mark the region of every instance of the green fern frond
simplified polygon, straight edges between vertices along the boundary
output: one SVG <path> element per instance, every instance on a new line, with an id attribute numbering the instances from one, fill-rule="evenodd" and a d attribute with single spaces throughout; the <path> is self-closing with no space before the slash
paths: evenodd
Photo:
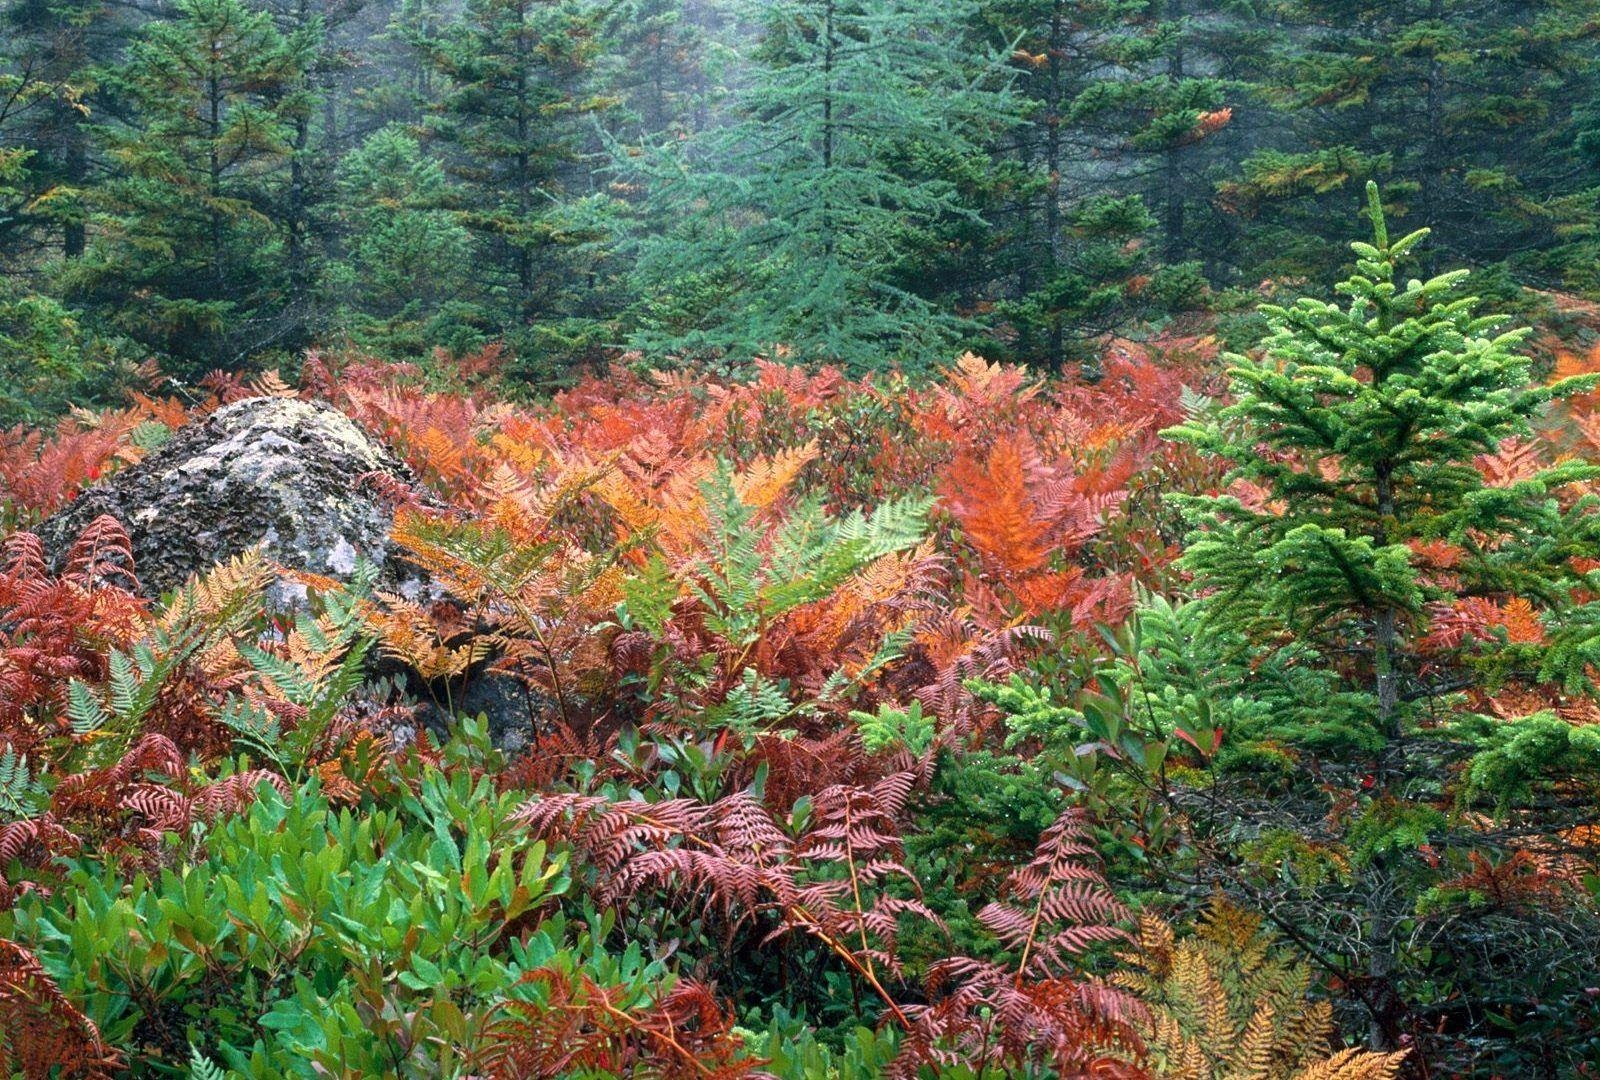
<path id="1" fill-rule="evenodd" d="M 30 817 L 37 813 L 47 794 L 43 786 L 31 773 L 26 755 L 17 754 L 14 747 L 7 745 L 0 753 L 0 811 L 14 818 Z"/>
<path id="2" fill-rule="evenodd" d="M 74 735 L 81 737 L 89 735 L 105 726 L 110 717 L 100 701 L 86 684 L 77 679 L 71 679 L 68 685 L 68 697 L 67 710 Z"/>

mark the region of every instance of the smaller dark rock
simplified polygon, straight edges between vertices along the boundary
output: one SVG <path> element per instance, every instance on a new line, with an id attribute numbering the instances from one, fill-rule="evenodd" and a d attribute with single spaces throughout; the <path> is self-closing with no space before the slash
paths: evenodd
<path id="1" fill-rule="evenodd" d="M 544 718 L 549 716 L 553 708 L 549 700 L 513 676 L 497 672 L 482 672 L 468 678 L 463 686 L 456 687 L 446 700 L 437 700 L 424 704 L 417 711 L 417 720 L 442 741 L 449 737 L 454 716 L 486 718 L 492 745 L 508 754 L 515 754 L 529 747 Z"/>

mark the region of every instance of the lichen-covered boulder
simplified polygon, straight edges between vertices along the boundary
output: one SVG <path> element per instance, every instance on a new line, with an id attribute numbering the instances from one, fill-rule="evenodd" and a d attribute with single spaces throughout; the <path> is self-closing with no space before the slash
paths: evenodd
<path id="1" fill-rule="evenodd" d="M 289 569 L 347 579 L 361 556 L 383 567 L 391 582 L 406 575 L 388 540 L 392 513 L 365 477 L 375 473 L 408 480 L 406 467 L 343 414 L 329 406 L 295 399 L 263 397 L 235 402 L 178 431 L 154 453 L 89 490 L 38 528 L 46 547 L 59 556 L 86 525 L 104 513 L 119 519 L 129 531 L 138 574 L 147 593 L 154 595 L 176 587 L 192 574 L 263 543 L 267 555 Z M 279 606 L 295 605 L 296 585 L 280 580 L 271 599 Z"/>

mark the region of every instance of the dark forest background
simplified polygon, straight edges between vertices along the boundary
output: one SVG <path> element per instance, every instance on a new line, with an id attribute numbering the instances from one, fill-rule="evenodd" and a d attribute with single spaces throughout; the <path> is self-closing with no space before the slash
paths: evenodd
<path id="1" fill-rule="evenodd" d="M 526 386 L 547 389 L 634 350 L 655 367 L 677 362 L 731 368 L 757 354 L 872 368 L 927 368 L 965 350 L 1048 369 L 1091 364 L 1096 339 L 1206 313 L 1225 335 L 1248 333 L 1254 303 L 1337 273 L 1366 180 L 1378 178 L 1398 227 L 1435 226 L 1429 269 L 1471 263 L 1503 301 L 1535 305 L 1550 294 L 1600 294 L 1600 101 L 1596 89 L 1600 8 L 1590 0 L 776 0 L 3 0 L 0 72 L 0 420 L 15 422 L 114 397 L 133 369 L 151 360 L 181 382 L 217 369 L 294 368 L 305 347 L 345 348 L 436 367 L 500 341 Z"/>

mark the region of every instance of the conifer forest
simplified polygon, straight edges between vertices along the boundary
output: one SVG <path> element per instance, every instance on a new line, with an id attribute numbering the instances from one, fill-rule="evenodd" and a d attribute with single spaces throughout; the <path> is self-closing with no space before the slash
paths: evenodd
<path id="1" fill-rule="evenodd" d="M 655 1080 L 1600 1080 L 1600 0 L 0 0 L 0 1078 L 647 1078 Z"/>

